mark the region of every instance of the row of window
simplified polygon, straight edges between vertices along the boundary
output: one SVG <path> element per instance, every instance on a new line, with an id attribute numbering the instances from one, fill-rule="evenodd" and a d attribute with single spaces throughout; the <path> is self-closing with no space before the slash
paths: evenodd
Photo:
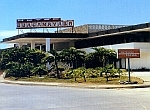
<path id="1" fill-rule="evenodd" d="M 131 33 L 119 35 L 107 36 L 95 38 L 94 37 L 90 39 L 77 41 L 75 43 L 75 47 L 78 48 L 84 48 L 98 46 L 108 45 L 119 44 L 123 43 L 136 42 L 150 42 L 150 32 L 140 32 L 138 33 Z"/>

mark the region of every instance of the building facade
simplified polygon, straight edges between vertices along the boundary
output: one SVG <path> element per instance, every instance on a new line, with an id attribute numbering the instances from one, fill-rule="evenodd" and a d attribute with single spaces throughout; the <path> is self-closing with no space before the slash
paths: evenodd
<path id="1" fill-rule="evenodd" d="M 119 49 L 140 49 L 140 58 L 134 58 L 130 60 L 131 62 L 131 69 L 146 68 L 150 69 L 150 61 L 149 63 L 150 57 L 150 23 L 144 23 L 142 24 L 132 25 L 128 26 L 124 25 L 113 25 L 93 24 L 88 24 L 71 28 L 60 30 L 56 33 L 27 33 L 15 36 L 9 38 L 3 39 L 2 43 L 18 43 L 20 47 L 24 44 L 28 45 L 32 48 L 37 48 L 45 50 L 46 40 L 46 38 L 50 38 L 50 47 L 59 51 L 65 48 L 68 48 L 73 46 L 78 49 L 82 49 L 86 51 L 86 52 L 90 52 L 92 51 L 91 47 L 103 47 L 113 49 L 117 51 Z M 119 59 L 119 60 L 116 65 L 120 68 L 128 68 L 127 63 L 127 59 Z"/>

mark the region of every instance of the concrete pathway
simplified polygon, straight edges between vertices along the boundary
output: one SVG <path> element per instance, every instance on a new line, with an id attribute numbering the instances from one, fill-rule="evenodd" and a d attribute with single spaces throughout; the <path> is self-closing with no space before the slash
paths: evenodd
<path id="1" fill-rule="evenodd" d="M 150 84 L 150 72 L 131 72 L 131 76 L 139 77 L 140 78 L 144 80 L 144 84 Z"/>
<path id="2" fill-rule="evenodd" d="M 0 76 L 0 81 L 3 81 L 4 79 L 2 73 Z"/>

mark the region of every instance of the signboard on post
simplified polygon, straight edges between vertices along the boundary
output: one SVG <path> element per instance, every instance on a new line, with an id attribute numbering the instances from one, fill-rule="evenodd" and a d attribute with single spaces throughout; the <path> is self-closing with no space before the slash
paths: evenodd
<path id="1" fill-rule="evenodd" d="M 61 18 L 39 18 L 37 19 L 17 19 L 17 27 L 15 28 L 20 29 L 25 29 L 40 28 L 57 28 L 70 27 L 74 27 L 74 20 L 61 20 Z"/>
<path id="2" fill-rule="evenodd" d="M 130 77 L 130 58 L 140 58 L 140 49 L 118 49 L 118 58 L 127 58 L 128 60 L 128 67 L 129 81 L 127 82 L 131 82 Z"/>
<path id="3" fill-rule="evenodd" d="M 118 49 L 118 58 L 140 58 L 140 49 Z"/>

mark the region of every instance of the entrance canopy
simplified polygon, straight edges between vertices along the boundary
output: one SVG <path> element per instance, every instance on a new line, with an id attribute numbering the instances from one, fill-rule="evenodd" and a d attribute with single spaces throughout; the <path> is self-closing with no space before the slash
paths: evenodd
<path id="1" fill-rule="evenodd" d="M 74 46 L 77 48 L 84 48 L 97 46 L 110 45 L 122 43 L 137 42 L 150 42 L 150 22 L 148 23 L 128 26 L 114 29 L 107 30 L 90 33 L 85 34 L 79 33 L 37 33 L 39 32 L 33 33 L 26 33 L 18 35 L 3 39 L 1 42 L 4 43 L 18 43 L 20 46 L 22 42 L 23 43 L 29 43 L 33 44 L 32 46 L 34 47 L 34 44 L 46 44 L 46 38 L 50 38 L 50 43 L 53 44 L 57 43 L 57 47 L 59 48 L 63 46 L 65 47 L 65 45 L 64 43 L 68 42 L 69 44 L 69 46 Z M 56 45 L 55 46 L 56 48 Z"/>
<path id="2" fill-rule="evenodd" d="M 45 43 L 45 39 L 47 38 L 51 38 L 51 43 L 64 42 L 70 41 L 71 40 L 75 40 L 82 39 L 88 37 L 88 34 L 84 34 L 70 33 L 26 33 L 18 35 L 3 39 L 4 40 L 0 42 L 5 43 L 31 43 L 33 41 L 37 44 Z"/>

